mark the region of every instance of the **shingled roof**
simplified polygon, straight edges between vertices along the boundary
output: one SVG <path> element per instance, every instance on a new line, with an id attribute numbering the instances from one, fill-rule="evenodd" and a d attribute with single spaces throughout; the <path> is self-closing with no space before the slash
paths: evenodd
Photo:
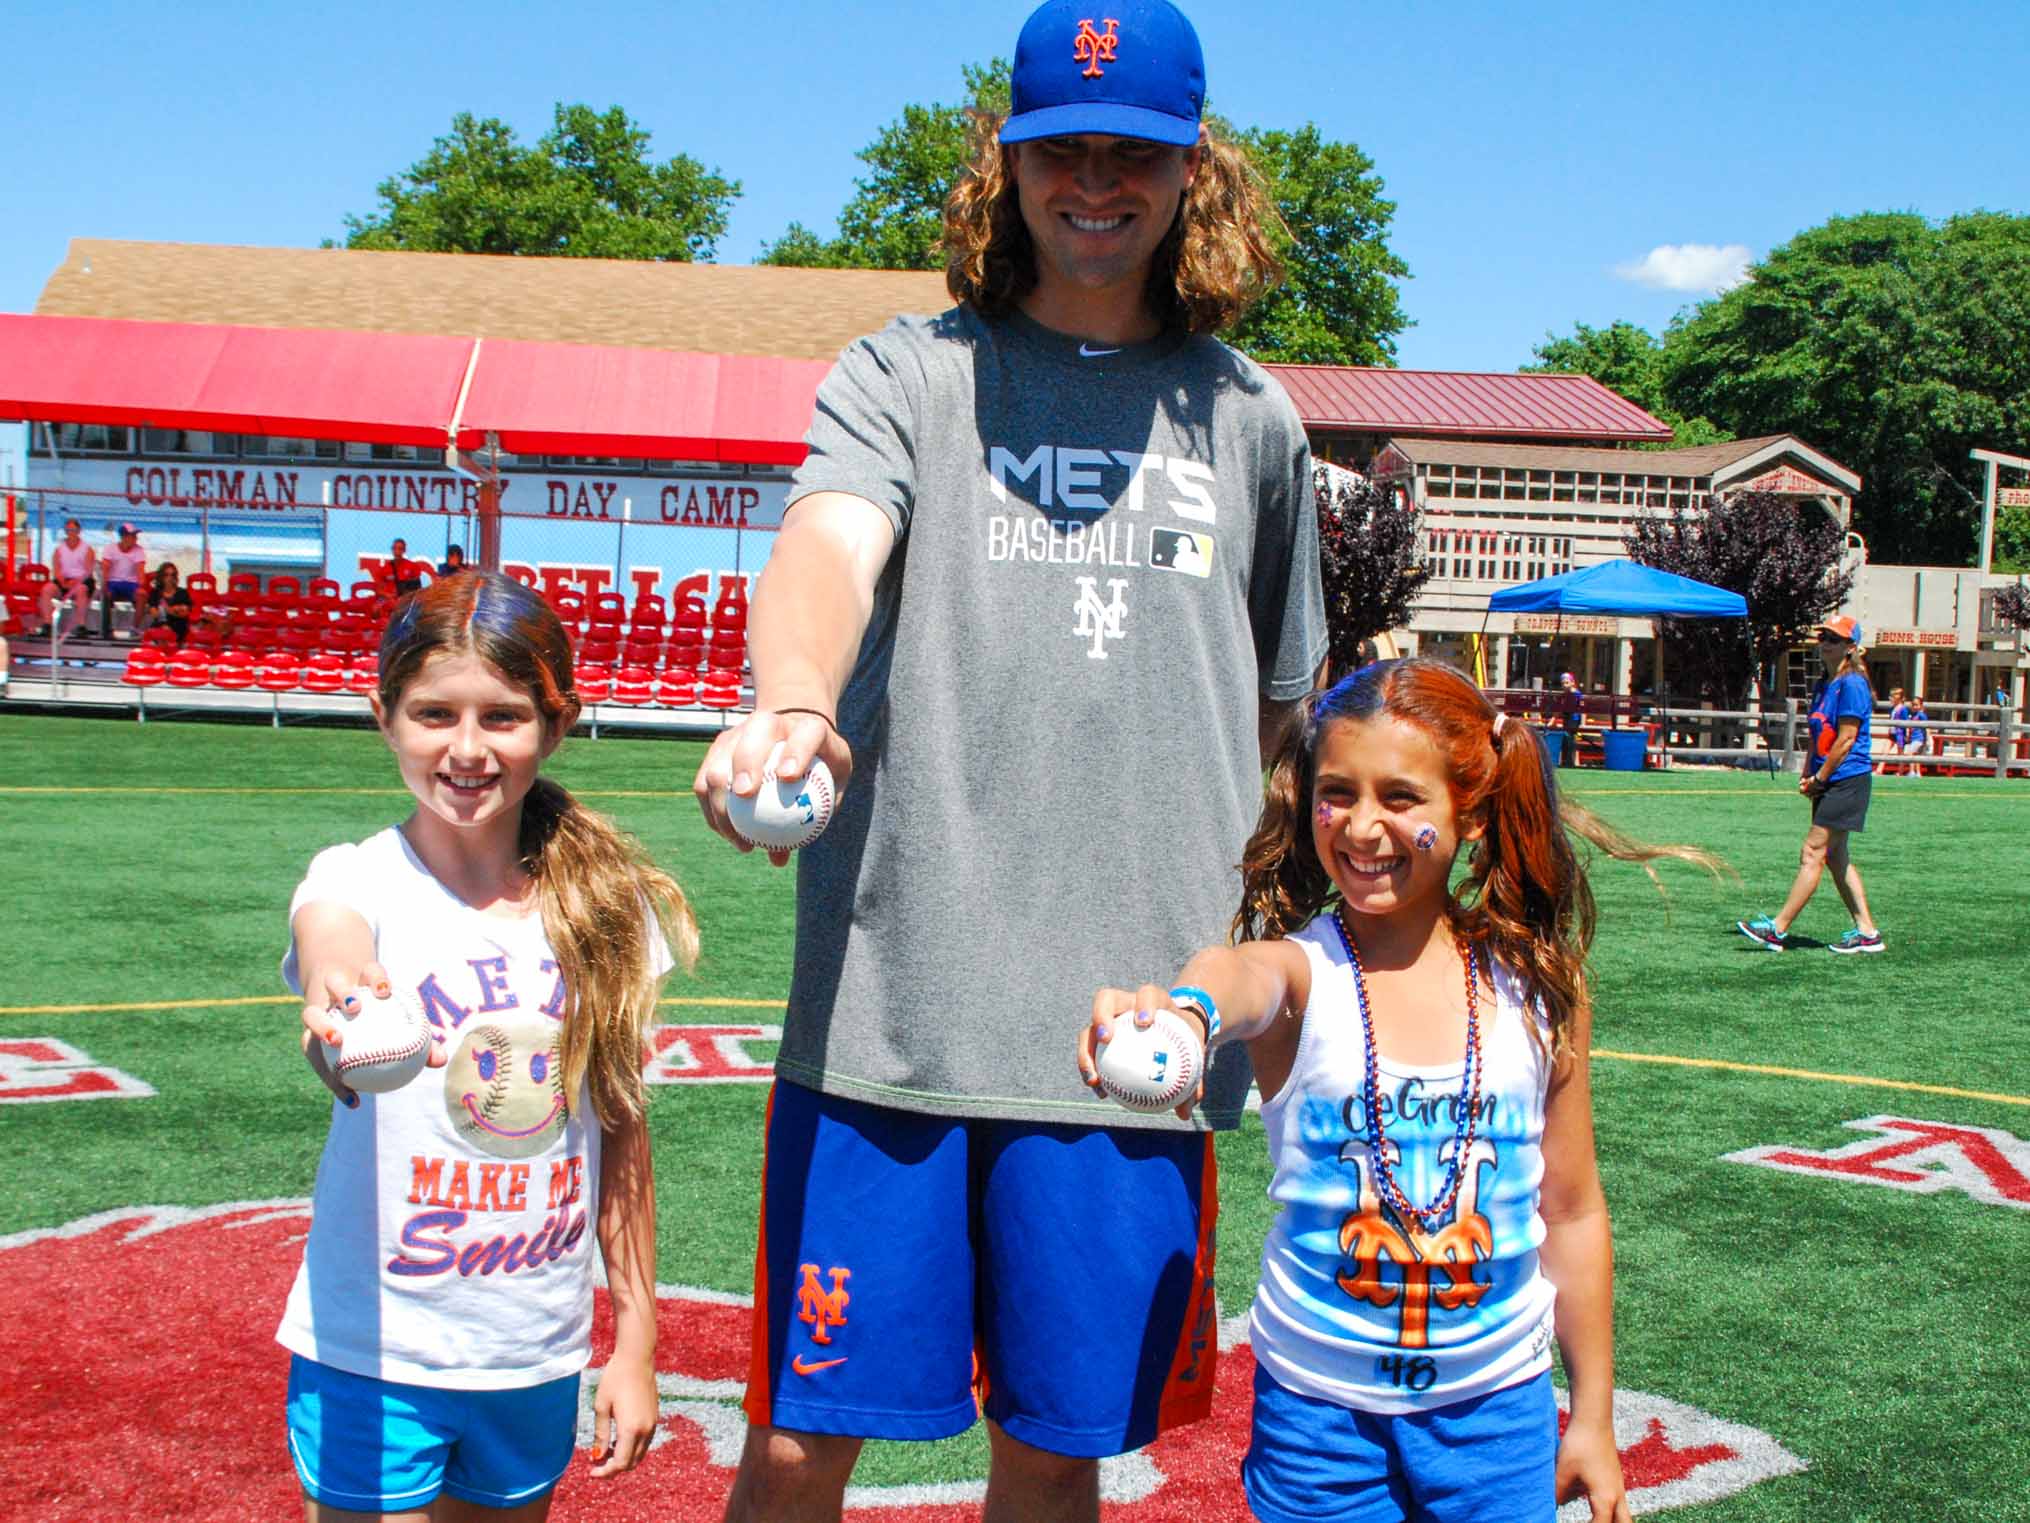
<path id="1" fill-rule="evenodd" d="M 1588 375 L 1548 373 L 1480 373 L 1283 364 L 1265 367 L 1283 384 L 1306 427 L 1391 435 L 1427 435 L 1649 442 L 1670 440 L 1672 428 Z"/>
<path id="2" fill-rule="evenodd" d="M 1638 472 L 1651 475 L 1731 478 L 1741 468 L 1760 466 L 1790 456 L 1849 492 L 1859 492 L 1862 479 L 1845 466 L 1792 435 L 1779 434 L 1673 450 L 1633 452 L 1621 449 L 1491 443 L 1437 438 L 1395 437 L 1388 447 L 1412 464 L 1503 467 L 1514 469 L 1589 472 Z"/>
<path id="3" fill-rule="evenodd" d="M 830 360 L 853 339 L 879 329 L 898 314 L 939 312 L 952 305 L 939 272 L 876 271 L 161 243 L 79 238 L 46 284 L 35 314 L 499 338 Z"/>

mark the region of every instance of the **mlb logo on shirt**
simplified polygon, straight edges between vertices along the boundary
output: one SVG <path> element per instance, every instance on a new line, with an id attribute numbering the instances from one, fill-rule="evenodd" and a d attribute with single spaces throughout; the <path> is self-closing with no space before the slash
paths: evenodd
<path id="1" fill-rule="evenodd" d="M 1214 546 L 1211 536 L 1184 531 L 1155 528 L 1150 531 L 1149 564 L 1153 567 L 1205 578 L 1209 577 Z"/>

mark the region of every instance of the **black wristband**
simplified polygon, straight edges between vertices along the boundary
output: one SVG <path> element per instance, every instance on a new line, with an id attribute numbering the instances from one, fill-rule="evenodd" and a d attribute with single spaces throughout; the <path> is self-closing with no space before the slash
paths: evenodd
<path id="1" fill-rule="evenodd" d="M 780 707 L 769 711 L 776 714 L 803 714 L 820 718 L 837 734 L 838 730 L 836 722 L 832 717 L 817 709 L 804 707 Z"/>

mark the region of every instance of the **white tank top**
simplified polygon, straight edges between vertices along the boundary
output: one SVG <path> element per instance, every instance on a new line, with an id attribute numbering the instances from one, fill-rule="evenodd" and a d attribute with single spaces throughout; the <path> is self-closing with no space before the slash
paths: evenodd
<path id="1" fill-rule="evenodd" d="M 54 550 L 54 558 L 58 579 L 66 582 L 83 578 L 88 574 L 91 552 L 90 547 L 81 541 L 75 548 L 64 541 L 58 540 Z"/>
<path id="2" fill-rule="evenodd" d="M 1449 1218 L 1428 1235 L 1380 1203 L 1367 1140 L 1364 1037 L 1347 956 L 1329 916 L 1321 915 L 1292 938 L 1311 962 L 1312 986 L 1290 1079 L 1261 1109 L 1275 1170 L 1269 1195 L 1282 1206 L 1265 1244 L 1250 1333 L 1256 1360 L 1278 1383 L 1302 1395 L 1381 1415 L 1411 1413 L 1465 1400 L 1533 1378 L 1550 1367 L 1552 1287 L 1539 1270 L 1541 1152 L 1548 1073 L 1548 1032 L 1505 969 L 1480 984 L 1481 1099 L 1469 1163 Z M 1440 1196 L 1455 1143 L 1464 1063 L 1419 1067 L 1379 1061 L 1382 1117 L 1397 1182 L 1411 1202 L 1422 1206 Z"/>

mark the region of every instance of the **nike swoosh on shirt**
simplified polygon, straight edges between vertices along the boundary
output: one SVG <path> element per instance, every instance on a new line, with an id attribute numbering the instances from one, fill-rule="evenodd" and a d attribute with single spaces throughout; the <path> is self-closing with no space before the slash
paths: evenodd
<path id="1" fill-rule="evenodd" d="M 793 1371 L 801 1376 L 808 1376 L 822 1370 L 848 1362 L 844 1357 L 810 1363 L 806 1363 L 802 1355 L 793 1358 L 792 1366 Z"/>
<path id="2" fill-rule="evenodd" d="M 1100 349 L 1095 349 L 1082 342 L 1079 349 L 1079 354 L 1083 357 L 1098 357 L 1115 354 L 1121 352 L 1119 347 Z"/>

